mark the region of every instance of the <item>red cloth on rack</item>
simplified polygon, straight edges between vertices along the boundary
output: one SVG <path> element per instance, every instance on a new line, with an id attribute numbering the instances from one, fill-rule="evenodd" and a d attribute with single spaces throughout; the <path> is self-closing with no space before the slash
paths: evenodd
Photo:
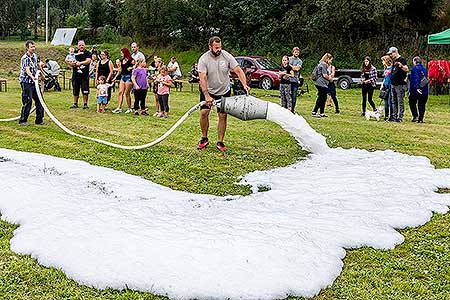
<path id="1" fill-rule="evenodd" d="M 450 61 L 440 60 L 433 60 L 428 63 L 428 76 L 430 81 L 430 85 L 441 85 L 446 84 L 450 76 Z"/>

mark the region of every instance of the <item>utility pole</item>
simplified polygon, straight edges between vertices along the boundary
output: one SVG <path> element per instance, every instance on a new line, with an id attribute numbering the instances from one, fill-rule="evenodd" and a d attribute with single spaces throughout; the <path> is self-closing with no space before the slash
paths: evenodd
<path id="1" fill-rule="evenodd" d="M 45 13 L 46 17 L 45 24 L 46 22 L 45 29 L 46 44 L 48 44 L 48 0 L 46 0 Z"/>

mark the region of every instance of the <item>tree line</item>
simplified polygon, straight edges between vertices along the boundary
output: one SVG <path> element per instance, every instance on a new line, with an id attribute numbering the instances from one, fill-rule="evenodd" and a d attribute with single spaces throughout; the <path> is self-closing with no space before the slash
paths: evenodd
<path id="1" fill-rule="evenodd" d="M 366 55 L 377 55 L 393 44 L 411 55 L 423 53 L 426 35 L 440 31 L 450 26 L 450 0 L 295 0 L 159 0 L 49 0 L 49 10 L 50 37 L 57 27 L 78 27 L 81 35 L 88 40 L 104 42 L 120 42 L 120 37 L 127 37 L 153 47 L 176 47 L 180 49 L 205 49 L 208 38 L 212 35 L 218 35 L 223 38 L 225 47 L 240 54 L 278 55 L 280 53 L 289 53 L 292 46 L 298 45 L 305 56 L 321 56 L 325 51 L 331 52 L 337 57 L 346 57 L 349 62 Z M 2 0 L 0 8 L 3 13 L 0 17 L 0 36 L 4 37 L 12 35 L 30 36 L 39 36 L 45 23 L 45 0 Z"/>

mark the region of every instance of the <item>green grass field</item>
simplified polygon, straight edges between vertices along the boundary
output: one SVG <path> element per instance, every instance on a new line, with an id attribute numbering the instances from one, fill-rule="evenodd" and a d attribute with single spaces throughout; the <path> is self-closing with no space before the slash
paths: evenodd
<path id="1" fill-rule="evenodd" d="M 229 150 L 224 154 L 211 147 L 201 152 L 194 149 L 200 135 L 197 111 L 170 137 L 155 147 L 139 151 L 129 151 L 116 149 L 67 135 L 46 117 L 44 126 L 19 127 L 16 122 L 0 123 L 0 147 L 86 161 L 92 164 L 112 168 L 136 175 L 177 190 L 220 195 L 235 194 L 248 194 L 251 190 L 245 186 L 235 185 L 240 176 L 252 171 L 272 168 L 291 164 L 306 154 L 297 145 L 294 139 L 276 125 L 265 120 L 243 121 L 230 117 L 225 141 Z M 343 271 L 334 284 L 313 299 L 450 299 L 450 214 L 434 216 L 430 222 L 418 228 L 401 230 L 406 241 L 392 250 L 386 251 L 365 248 L 347 251 Z M 328 109 L 329 118 L 315 119 L 310 117 L 316 91 L 310 84 L 311 91 L 298 99 L 298 110 L 317 131 L 326 136 L 330 146 L 349 148 L 353 147 L 371 150 L 389 149 L 413 155 L 426 155 L 437 168 L 450 168 L 450 108 L 447 96 L 430 96 L 424 125 L 409 122 L 410 113 L 408 108 L 404 123 L 369 122 L 360 117 L 360 90 L 337 91 L 341 107 L 341 115 L 335 115 Z M 160 299 L 164 297 L 128 290 L 119 291 L 111 290 L 100 291 L 75 283 L 58 270 L 41 266 L 28 256 L 18 255 L 10 251 L 9 242 L 16 226 L 0 220 L 0 299 Z M 91 109 L 68 110 L 73 98 L 69 91 L 45 93 L 46 103 L 57 118 L 71 129 L 79 133 L 121 144 L 136 145 L 150 142 L 164 133 L 186 111 L 198 102 L 198 95 L 186 87 L 182 93 L 173 91 L 170 97 L 171 115 L 169 119 L 129 115 L 97 114 L 94 108 L 94 97 L 90 97 Z M 0 119 L 17 116 L 21 107 L 20 88 L 15 78 L 9 76 L 7 93 L 0 92 Z M 278 98 L 265 96 L 267 92 L 254 89 L 252 93 L 265 100 L 279 102 Z M 212 113 L 210 139 L 215 142 L 217 117 Z M 113 94 L 111 109 L 117 102 L 117 94 Z M 154 104 L 153 99 L 147 102 L 152 109 Z M 34 121 L 34 113 L 29 121 Z"/>

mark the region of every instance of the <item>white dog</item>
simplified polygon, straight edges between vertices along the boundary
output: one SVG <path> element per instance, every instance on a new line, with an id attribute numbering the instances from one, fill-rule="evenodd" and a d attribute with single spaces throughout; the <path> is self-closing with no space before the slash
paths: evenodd
<path id="1" fill-rule="evenodd" d="M 371 117 L 375 118 L 378 122 L 380 120 L 382 113 L 382 112 L 384 108 L 383 106 L 380 106 L 374 111 L 367 110 L 365 113 L 365 116 L 366 120 L 370 120 Z"/>

